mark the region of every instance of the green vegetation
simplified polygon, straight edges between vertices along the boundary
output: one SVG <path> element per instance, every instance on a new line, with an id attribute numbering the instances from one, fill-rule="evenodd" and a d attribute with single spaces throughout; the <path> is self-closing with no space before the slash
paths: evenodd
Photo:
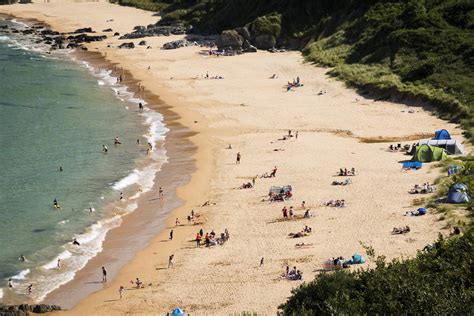
<path id="1" fill-rule="evenodd" d="M 348 315 L 391 315 L 408 314 L 435 315 L 470 314 L 474 312 L 473 271 L 474 236 L 472 229 L 461 236 L 454 236 L 448 239 L 440 237 L 431 251 L 420 251 L 416 258 L 407 260 L 395 260 L 386 264 L 383 257 L 377 257 L 375 269 L 352 272 L 340 271 L 321 274 L 313 281 L 294 290 L 292 296 L 280 308 L 284 315 L 335 315 L 339 314 Z"/>

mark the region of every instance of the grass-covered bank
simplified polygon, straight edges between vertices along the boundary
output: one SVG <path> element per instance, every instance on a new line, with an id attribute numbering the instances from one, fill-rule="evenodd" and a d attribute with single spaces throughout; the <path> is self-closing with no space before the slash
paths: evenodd
<path id="1" fill-rule="evenodd" d="M 193 26 L 196 32 L 207 33 L 216 33 L 236 27 L 246 26 L 256 33 L 270 36 L 275 45 L 302 49 L 307 61 L 335 68 L 329 73 L 366 93 L 378 96 L 409 100 L 422 105 L 430 105 L 443 117 L 461 123 L 471 140 L 474 130 L 474 2 L 469 0 L 410 0 L 406 1 L 372 0 L 344 0 L 338 1 L 316 0 L 230 0 L 222 1 L 200 0 L 116 0 L 119 4 L 133 6 L 149 10 L 159 11 L 163 18 L 160 23 L 171 23 L 178 20 Z"/>
<path id="2" fill-rule="evenodd" d="M 377 257 L 375 269 L 352 272 L 340 271 L 321 274 L 314 280 L 294 290 L 291 297 L 280 308 L 284 315 L 392 315 L 409 314 L 432 315 L 474 314 L 473 269 L 474 238 L 473 230 L 470 229 L 461 236 L 457 235 L 447 239 L 440 237 L 430 251 L 420 251 L 415 259 L 403 260 L 395 260 L 387 264 L 383 257 Z"/>

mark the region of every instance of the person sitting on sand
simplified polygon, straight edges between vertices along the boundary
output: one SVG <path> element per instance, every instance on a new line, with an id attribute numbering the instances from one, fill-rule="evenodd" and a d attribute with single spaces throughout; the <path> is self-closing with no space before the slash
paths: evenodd
<path id="1" fill-rule="evenodd" d="M 275 79 L 279 77 L 275 74 L 274 74 L 269 78 L 271 79 Z"/>
<path id="2" fill-rule="evenodd" d="M 400 228 L 395 227 L 393 228 L 392 233 L 393 234 L 404 234 L 410 232 L 410 230 L 409 226 L 404 226 L 406 227 L 398 227 Z"/>
<path id="3" fill-rule="evenodd" d="M 312 232 L 312 228 L 306 225 L 305 226 L 303 230 L 304 233 L 311 233 Z"/>
<path id="4" fill-rule="evenodd" d="M 310 209 L 307 209 L 305 212 L 303 217 L 305 218 L 309 218 L 313 216 L 312 215 Z"/>

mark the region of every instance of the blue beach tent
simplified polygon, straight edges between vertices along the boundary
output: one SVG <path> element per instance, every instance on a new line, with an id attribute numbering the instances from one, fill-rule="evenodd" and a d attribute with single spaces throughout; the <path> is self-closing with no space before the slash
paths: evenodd
<path id="1" fill-rule="evenodd" d="M 418 169 L 422 168 L 422 162 L 418 162 L 406 161 L 408 162 L 403 162 L 402 168 L 405 169 Z"/>
<path id="2" fill-rule="evenodd" d="M 418 210 L 417 210 L 419 215 L 421 216 L 426 214 L 427 212 L 426 208 L 418 208 Z"/>
<path id="3" fill-rule="evenodd" d="M 185 313 L 178 307 L 176 308 L 172 311 L 171 316 L 185 316 Z"/>
<path id="4" fill-rule="evenodd" d="M 438 140 L 450 140 L 451 138 L 450 134 L 449 133 L 446 129 L 441 129 L 443 130 L 439 130 L 435 131 L 435 135 L 433 139 Z"/>
<path id="5" fill-rule="evenodd" d="M 453 185 L 449 188 L 447 200 L 448 203 L 458 204 L 470 202 L 470 198 L 468 194 L 468 188 L 465 184 L 461 183 L 458 183 Z"/>

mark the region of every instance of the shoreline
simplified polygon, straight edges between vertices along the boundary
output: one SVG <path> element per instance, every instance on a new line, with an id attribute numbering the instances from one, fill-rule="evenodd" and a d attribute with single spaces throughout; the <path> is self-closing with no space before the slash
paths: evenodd
<path id="1" fill-rule="evenodd" d="M 229 314 L 249 310 L 271 315 L 299 282 L 275 280 L 287 264 L 301 266 L 308 281 L 320 267 L 323 259 L 338 255 L 364 251 L 359 243 L 364 242 L 389 258 L 411 256 L 427 242 L 433 240 L 439 231 L 445 232 L 437 215 L 431 213 L 421 221 L 399 215 L 412 206 L 413 199 L 405 193 L 413 183 L 435 179 L 439 171 L 429 167 L 417 172 L 402 174 L 397 163 L 404 158 L 401 154 L 388 153 L 383 150 L 390 143 L 362 143 L 360 139 L 408 139 L 412 136 L 430 133 L 436 128 L 448 126 L 456 137 L 461 137 L 461 130 L 454 125 L 432 117 L 430 113 L 418 108 L 413 114 L 408 114 L 409 106 L 387 102 L 372 103 L 340 83 L 327 78 L 325 70 L 301 63 L 301 57 L 295 53 L 275 54 L 261 53 L 217 59 L 199 56 L 199 48 L 184 48 L 173 52 L 106 49 L 106 42 L 87 46 L 97 48 L 110 61 L 114 61 L 132 72 L 135 78 L 169 104 L 164 106 L 177 112 L 176 122 L 192 128 L 188 137 L 196 148 L 193 158 L 197 168 L 188 183 L 176 190 L 184 204 L 170 214 L 166 221 L 167 227 L 157 236 L 150 236 L 150 240 L 104 289 L 86 297 L 68 313 L 77 314 L 147 314 L 165 311 L 179 305 L 196 314 Z M 202 212 L 205 230 L 229 228 L 232 238 L 224 247 L 197 249 L 190 242 L 199 226 L 183 226 L 176 229 L 173 241 L 168 241 L 168 232 L 174 225 L 174 217 L 184 218 L 192 208 Z M 303 199 L 315 214 L 312 218 L 300 221 L 279 221 L 281 204 L 274 205 L 261 202 L 270 185 L 292 184 L 297 195 L 291 203 L 301 212 L 299 205 Z M 349 168 L 355 166 L 360 173 L 350 187 L 331 187 L 329 183 L 340 166 Z M 312 249 L 295 249 L 295 241 L 286 237 L 289 232 L 296 231 L 306 224 L 313 226 L 316 231 L 303 242 L 315 245 Z M 269 169 L 278 164 L 279 173 L 276 179 L 258 179 L 256 187 L 249 190 L 236 190 L 236 186 Z M 301 91 L 284 94 L 280 86 L 297 73 L 307 82 Z M 349 202 L 344 210 L 333 210 L 320 206 L 323 201 L 343 197 Z M 408 223 L 412 228 L 411 235 L 399 237 L 386 235 L 391 227 Z M 203 74 L 208 70 L 224 75 L 226 80 L 201 80 L 197 74 Z M 278 139 L 290 129 L 300 130 L 300 139 L 283 142 Z M 107 8 L 132 14 L 136 10 L 87 4 L 104 11 L 101 19 L 110 14 Z M 138 276 L 147 286 L 137 291 L 129 283 Z M 172 269 L 165 269 L 168 255 L 176 253 L 176 266 Z M 154 46 L 175 38 L 146 38 Z M 127 287 L 126 300 L 117 299 L 120 285 Z M 217 207 L 201 208 L 196 206 L 207 200 L 217 203 Z M 243 163 L 237 167 L 234 161 L 237 151 L 243 152 Z M 267 79 L 275 70 L 284 79 L 272 81 Z M 317 96 L 318 89 L 329 90 L 329 97 Z M 92 268 L 89 278 L 99 278 L 99 272 Z M 265 257 L 265 267 L 258 267 L 259 257 Z M 150 62 L 154 73 L 144 71 Z M 135 18 L 141 22 L 144 13 L 137 13 Z M 68 293 L 64 290 L 54 294 L 59 297 Z M 126 229 L 120 237 L 127 242 Z M 233 144 L 234 150 L 226 150 L 228 144 Z"/>
<path id="2" fill-rule="evenodd" d="M 86 265 L 75 273 L 73 280 L 69 281 L 48 293 L 40 303 L 54 302 L 66 309 L 70 308 L 92 293 L 105 287 L 95 280 L 100 279 L 100 266 L 107 266 L 109 277 L 113 279 L 124 265 L 131 261 L 137 252 L 144 248 L 155 236 L 152 230 L 160 232 L 164 231 L 168 225 L 165 224 L 172 210 L 179 207 L 183 203 L 175 193 L 176 188 L 185 184 L 190 176 L 188 172 L 194 172 L 194 159 L 187 157 L 194 156 L 195 146 L 188 140 L 195 133 L 186 128 L 179 123 L 180 118 L 178 114 L 174 112 L 157 96 L 147 90 L 143 90 L 143 95 L 139 95 L 134 89 L 138 83 L 127 69 L 123 69 L 124 79 L 120 86 L 128 87 L 128 91 L 133 93 L 135 98 L 143 99 L 150 110 L 163 116 L 162 123 L 169 129 L 161 145 L 157 144 L 165 153 L 167 159 L 161 163 L 160 169 L 155 173 L 153 188 L 134 200 L 137 204 L 137 209 L 130 213 L 123 214 L 120 218 L 121 222 L 118 226 L 107 231 L 105 239 L 102 243 L 102 250 L 93 257 L 87 261 Z M 117 64 L 109 61 L 100 52 L 88 51 L 81 51 L 77 49 L 71 53 L 71 61 L 77 63 L 77 67 L 81 67 L 80 63 L 84 62 L 95 68 L 112 70 Z M 144 204 L 151 204 L 152 195 L 157 193 L 159 185 L 167 188 L 165 207 L 159 207 L 159 216 L 150 211 L 153 206 L 140 207 Z M 30 25 L 35 24 L 40 24 L 55 30 L 47 22 L 32 18 L 23 18 L 12 15 L 2 14 L 6 18 L 16 19 L 16 21 Z M 127 243 L 127 249 L 119 249 L 119 245 Z M 113 204 L 104 206 L 106 209 L 113 208 Z M 97 78 L 96 74 L 90 73 L 89 75 Z M 159 178 L 165 179 L 158 184 Z M 113 265 L 108 266 L 111 258 Z M 180 169 L 174 166 L 180 164 Z M 127 205 L 132 201 L 126 200 Z M 132 104 L 128 100 L 124 102 Z M 147 166 L 154 162 L 148 162 Z M 123 236 L 128 237 L 124 241 Z M 10 303 L 22 303 L 14 301 Z M 183 173 L 177 172 L 182 169 Z M 110 219 L 107 217 L 101 220 Z"/>

